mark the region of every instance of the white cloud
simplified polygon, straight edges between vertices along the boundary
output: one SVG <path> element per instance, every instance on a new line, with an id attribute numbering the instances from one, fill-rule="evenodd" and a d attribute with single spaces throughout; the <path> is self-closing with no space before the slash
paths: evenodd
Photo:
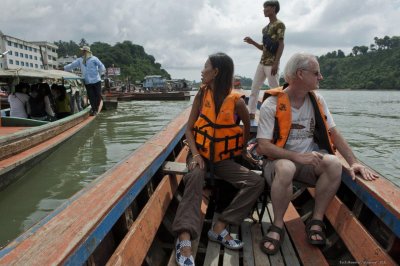
<path id="1" fill-rule="evenodd" d="M 143 46 L 146 52 L 153 55 L 174 78 L 200 79 L 200 72 L 208 55 L 220 51 L 226 52 L 234 59 L 236 74 L 252 78 L 261 54 L 256 48 L 243 42 L 244 36 L 250 36 L 255 40 L 261 41 L 261 29 L 267 24 L 267 20 L 263 15 L 262 1 L 220 0 L 166 0 L 162 1 L 148 0 L 122 0 L 118 1 L 72 0 L 68 1 L 52 0 L 2 0 L 0 12 L 0 29 L 5 34 L 26 40 L 68 41 L 72 40 L 78 42 L 82 37 L 91 43 L 97 41 L 113 44 L 127 40 Z M 286 24 L 285 50 L 281 62 L 281 70 L 292 53 L 299 51 L 306 51 L 318 55 L 334 50 L 340 49 L 348 54 L 355 45 L 370 45 L 375 37 L 399 35 L 397 27 L 400 23 L 400 0 L 352 0 L 281 0 L 281 10 L 277 17 Z"/>

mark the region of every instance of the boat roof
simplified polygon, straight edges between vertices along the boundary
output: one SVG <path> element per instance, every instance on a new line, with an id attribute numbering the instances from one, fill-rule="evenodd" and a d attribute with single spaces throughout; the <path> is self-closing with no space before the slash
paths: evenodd
<path id="1" fill-rule="evenodd" d="M 8 69 L 6 70 L 0 70 L 0 78 L 3 77 L 18 77 L 16 76 L 23 77 L 41 78 L 58 79 L 62 79 L 60 78 L 69 79 L 81 79 L 83 78 L 73 73 L 65 71 L 52 69 L 53 70 L 43 70 L 37 69 L 33 70 L 29 69 Z"/>

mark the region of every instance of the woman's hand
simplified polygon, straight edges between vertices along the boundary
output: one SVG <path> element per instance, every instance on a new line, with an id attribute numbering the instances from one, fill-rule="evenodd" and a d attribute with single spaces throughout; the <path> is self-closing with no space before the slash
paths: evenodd
<path id="1" fill-rule="evenodd" d="M 195 167 L 199 166 L 201 170 L 205 168 L 205 163 L 201 155 L 199 154 L 194 154 L 187 166 L 189 171 L 193 170 Z"/>

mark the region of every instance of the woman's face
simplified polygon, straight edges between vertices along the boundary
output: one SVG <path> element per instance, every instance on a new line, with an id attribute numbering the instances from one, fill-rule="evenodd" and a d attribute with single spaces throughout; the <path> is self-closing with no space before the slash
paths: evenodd
<path id="1" fill-rule="evenodd" d="M 201 73 L 202 81 L 203 84 L 211 84 L 216 76 L 218 72 L 218 69 L 214 68 L 213 67 L 209 59 L 208 59 L 205 64 L 203 69 Z"/>

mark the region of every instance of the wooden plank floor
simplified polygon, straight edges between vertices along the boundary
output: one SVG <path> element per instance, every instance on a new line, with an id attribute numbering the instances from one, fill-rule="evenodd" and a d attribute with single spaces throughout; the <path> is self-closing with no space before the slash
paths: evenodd
<path id="1" fill-rule="evenodd" d="M 226 249 L 221 245 L 212 241 L 208 241 L 204 264 L 205 265 L 222 265 L 226 266 L 237 265 L 251 266 L 284 265 L 302 265 L 299 261 L 294 248 L 288 234 L 285 234 L 285 240 L 278 254 L 271 256 L 264 254 L 261 250 L 259 245 L 266 231 L 270 225 L 271 219 L 271 204 L 269 203 L 261 224 L 259 223 L 254 223 L 252 219 L 248 218 L 239 227 L 230 227 L 229 230 L 232 236 L 237 236 L 244 241 L 245 244 L 243 250 L 237 251 Z M 214 214 L 213 223 L 216 221 L 217 214 Z"/>

